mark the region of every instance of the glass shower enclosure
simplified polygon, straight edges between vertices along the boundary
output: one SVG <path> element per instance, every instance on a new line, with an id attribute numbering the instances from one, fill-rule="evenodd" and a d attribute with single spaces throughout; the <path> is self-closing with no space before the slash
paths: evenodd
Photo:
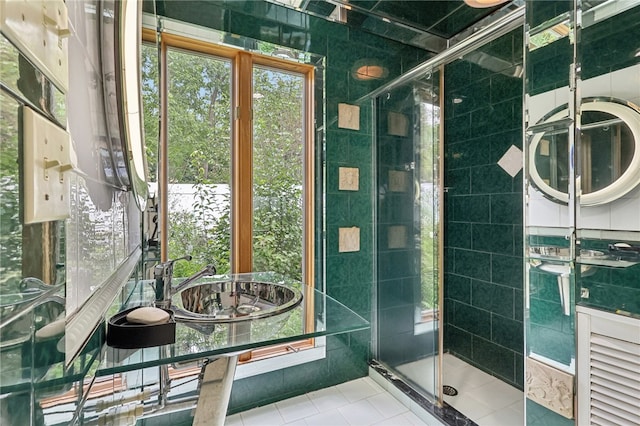
<path id="1" fill-rule="evenodd" d="M 437 69 L 426 71 L 422 76 L 375 97 L 377 151 L 376 155 L 377 175 L 377 279 L 375 339 L 376 360 L 428 398 L 438 399 L 441 386 L 439 354 L 442 343 L 439 311 L 441 264 L 441 193 L 442 189 L 439 162 L 441 137 L 439 92 L 441 72 Z"/>

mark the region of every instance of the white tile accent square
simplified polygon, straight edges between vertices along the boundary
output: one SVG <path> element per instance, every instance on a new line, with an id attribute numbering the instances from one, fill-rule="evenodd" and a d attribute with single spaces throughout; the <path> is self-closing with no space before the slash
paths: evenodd
<path id="1" fill-rule="evenodd" d="M 360 250 L 360 229 L 357 227 L 352 227 L 350 228 L 339 228 L 339 252 L 356 252 Z"/>
<path id="2" fill-rule="evenodd" d="M 512 177 L 515 177 L 523 167 L 523 152 L 519 148 L 512 144 L 511 146 L 500 159 L 498 162 L 499 166 Z"/>
<path id="3" fill-rule="evenodd" d="M 407 227 L 403 225 L 395 225 L 393 226 L 389 226 L 388 231 L 388 249 L 407 248 Z"/>
<path id="4" fill-rule="evenodd" d="M 409 173 L 406 171 L 390 170 L 388 180 L 388 190 L 391 192 L 407 192 L 409 188 Z"/>
<path id="5" fill-rule="evenodd" d="M 359 168 L 339 167 L 339 190 L 352 191 L 359 191 Z"/>
<path id="6" fill-rule="evenodd" d="M 388 134 L 394 136 L 398 136 L 405 137 L 408 135 L 409 125 L 409 121 L 406 115 L 399 113 L 390 111 L 387 118 L 388 130 Z"/>
<path id="7" fill-rule="evenodd" d="M 352 105 L 343 103 L 338 103 L 338 128 L 344 128 L 354 130 L 360 130 L 360 107 L 356 105 Z"/>

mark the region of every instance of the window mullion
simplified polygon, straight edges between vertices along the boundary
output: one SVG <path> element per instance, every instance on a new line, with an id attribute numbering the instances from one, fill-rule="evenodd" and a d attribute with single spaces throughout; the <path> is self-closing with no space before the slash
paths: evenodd
<path id="1" fill-rule="evenodd" d="M 233 137 L 232 158 L 233 164 L 232 197 L 232 241 L 231 268 L 233 273 L 252 272 L 252 231 L 253 226 L 252 215 L 253 210 L 252 203 L 252 167 L 253 145 L 252 110 L 253 89 L 252 84 L 252 59 L 251 54 L 244 52 L 239 52 L 234 59 L 233 88 L 234 97 L 233 102 Z"/>

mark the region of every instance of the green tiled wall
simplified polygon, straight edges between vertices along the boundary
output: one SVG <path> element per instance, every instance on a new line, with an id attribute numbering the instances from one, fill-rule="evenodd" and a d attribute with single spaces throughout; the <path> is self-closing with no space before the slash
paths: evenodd
<path id="1" fill-rule="evenodd" d="M 575 316 L 573 312 L 568 316 L 563 314 L 563 309 L 561 305 L 557 276 L 531 268 L 529 277 L 530 295 L 530 303 L 527 339 L 527 347 L 529 351 L 559 362 L 567 366 L 571 364 L 571 360 L 575 357 L 575 345 L 574 341 L 575 327 Z M 574 300 L 573 294 L 570 300 Z"/>
<path id="2" fill-rule="evenodd" d="M 445 186 L 449 188 L 446 194 L 445 229 L 445 349 L 515 386 L 523 387 L 523 333 L 522 171 L 513 178 L 498 166 L 497 162 L 512 144 L 522 149 L 522 79 L 517 76 L 516 68 L 522 62 L 522 30 L 518 29 L 480 48 L 480 52 L 499 59 L 491 70 L 479 66 L 464 57 L 445 66 Z"/>
<path id="3" fill-rule="evenodd" d="M 371 107 L 369 101 L 360 105 L 360 131 L 337 128 L 338 103 L 351 103 L 428 58 L 427 52 L 267 2 L 257 1 L 157 1 L 154 6 L 158 14 L 174 19 L 195 24 L 324 56 L 326 60 L 320 76 L 324 84 L 324 105 L 321 96 L 316 96 L 317 143 L 317 179 L 321 185 L 323 171 L 326 175 L 325 201 L 326 213 L 326 234 L 322 235 L 322 210 L 318 211 L 316 241 L 321 242 L 326 239 L 325 258 L 318 260 L 318 270 L 324 260 L 326 268 L 326 292 L 367 319 L 371 319 L 371 302 L 373 287 L 373 237 L 372 138 Z M 369 331 L 327 338 L 327 359 L 237 381 L 234 385 L 229 412 L 239 411 L 366 375 L 370 353 L 371 337 Z M 372 58 L 382 62 L 390 70 L 385 80 L 356 81 L 351 76 L 353 64 L 363 58 Z M 338 228 L 355 226 L 360 228 L 360 248 L 358 252 L 342 253 L 338 252 Z M 338 191 L 338 167 L 359 168 L 359 191 Z M 317 202 L 320 207 L 323 194 L 319 186 Z M 146 10 L 151 12 L 153 4 L 147 3 Z"/>
<path id="4" fill-rule="evenodd" d="M 640 29 L 640 6 L 636 6 L 619 14 L 583 29 L 581 36 L 581 42 L 578 50 L 582 65 L 582 79 L 587 79 L 638 64 L 640 59 L 637 54 L 638 44 L 637 37 L 630 37 L 629 34 L 637 34 Z"/>

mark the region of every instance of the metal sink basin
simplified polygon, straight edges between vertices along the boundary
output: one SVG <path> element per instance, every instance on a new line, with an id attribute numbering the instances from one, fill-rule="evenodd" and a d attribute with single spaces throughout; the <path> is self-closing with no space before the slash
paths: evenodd
<path id="1" fill-rule="evenodd" d="M 222 281 L 197 284 L 186 287 L 172 296 L 172 308 L 175 313 L 175 319 L 179 321 L 187 321 L 213 323 L 236 322 L 257 319 L 282 314 L 297 306 L 302 301 L 302 293 L 297 289 L 286 285 L 274 283 L 246 281 Z"/>

